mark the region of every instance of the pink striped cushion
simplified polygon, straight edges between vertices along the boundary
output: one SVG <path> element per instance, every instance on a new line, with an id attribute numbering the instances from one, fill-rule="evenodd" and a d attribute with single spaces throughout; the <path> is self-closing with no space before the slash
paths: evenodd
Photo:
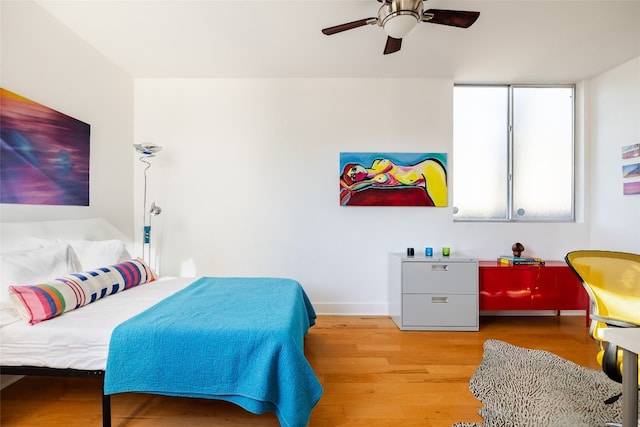
<path id="1" fill-rule="evenodd" d="M 35 324 L 91 303 L 105 297 L 156 279 L 150 267 L 142 259 L 138 258 L 126 262 L 81 273 L 72 273 L 68 275 L 43 284 L 20 286 L 10 286 L 9 291 L 13 299 L 18 301 L 21 314 L 31 324 Z"/>

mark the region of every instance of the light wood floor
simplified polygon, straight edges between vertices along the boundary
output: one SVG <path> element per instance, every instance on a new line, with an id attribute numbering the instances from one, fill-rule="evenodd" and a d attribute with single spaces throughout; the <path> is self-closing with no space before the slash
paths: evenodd
<path id="1" fill-rule="evenodd" d="M 481 405 L 468 390 L 468 381 L 482 358 L 482 344 L 487 339 L 498 339 L 523 347 L 545 349 L 583 366 L 599 369 L 595 359 L 595 343 L 589 338 L 584 316 L 540 317 L 482 317 L 480 332 L 400 332 L 388 317 L 321 316 L 306 338 L 305 352 L 324 389 L 324 394 L 311 415 L 310 426 L 328 427 L 349 426 L 448 426 L 458 421 L 482 422 L 476 411 Z M 3 427 L 100 427 L 101 421 L 100 380 L 91 379 L 28 377 L 0 391 L 1 414 L 0 423 Z M 113 427 L 236 426 L 279 426 L 274 414 L 255 415 L 231 404 L 217 401 L 132 394 L 112 396 Z"/>

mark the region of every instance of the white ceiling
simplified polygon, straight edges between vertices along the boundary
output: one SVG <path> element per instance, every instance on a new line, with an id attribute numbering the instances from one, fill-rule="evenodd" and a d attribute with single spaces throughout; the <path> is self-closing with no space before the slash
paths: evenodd
<path id="1" fill-rule="evenodd" d="M 493 0 L 428 0 L 424 9 L 433 8 L 481 11 L 480 18 L 471 28 L 463 29 L 424 23 L 403 40 L 402 51 L 389 55 L 382 55 L 386 37 L 381 27 L 366 26 L 330 36 L 320 33 L 323 28 L 377 15 L 379 4 L 376 0 L 229 0 L 157 0 L 38 0 L 40 5 L 134 78 L 275 78 L 308 77 L 409 78 L 450 78 L 459 83 L 568 83 L 590 78 L 640 55 L 640 0 L 613 1 L 567 0 Z"/>

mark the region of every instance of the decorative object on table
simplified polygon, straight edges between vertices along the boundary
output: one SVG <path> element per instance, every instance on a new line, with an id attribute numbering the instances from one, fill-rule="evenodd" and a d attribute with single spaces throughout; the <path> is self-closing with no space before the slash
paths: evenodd
<path id="1" fill-rule="evenodd" d="M 145 164 L 145 167 L 143 171 L 144 177 L 143 206 L 143 232 L 142 259 L 150 263 L 151 255 L 151 218 L 160 214 L 162 209 L 153 202 L 150 209 L 147 211 L 147 171 L 151 166 L 150 159 L 154 157 L 156 153 L 160 151 L 163 147 L 148 143 L 133 145 L 137 153 L 141 154 L 139 161 Z M 149 255 L 144 255 L 146 251 Z"/>
<path id="2" fill-rule="evenodd" d="M 425 206 L 446 207 L 448 202 L 447 175 L 447 153 L 340 153 L 340 205 L 345 206 Z"/>
<path id="3" fill-rule="evenodd" d="M 414 248 L 407 248 L 407 256 L 412 257 L 416 254 L 415 253 Z"/>
<path id="4" fill-rule="evenodd" d="M 541 258 L 537 257 L 519 257 L 506 255 L 502 255 L 497 258 L 500 264 L 509 265 L 544 265 L 545 261 Z"/>
<path id="5" fill-rule="evenodd" d="M 487 340 L 484 344 L 483 360 L 469 381 L 469 389 L 484 405 L 478 412 L 484 421 L 480 423 L 458 422 L 452 427 L 502 427 L 506 425 L 521 426 L 602 426 L 610 419 L 621 419 L 621 403 L 607 404 L 603 403 L 606 398 L 621 391 L 621 385 L 612 381 L 601 371 L 583 367 L 547 351 L 523 348 L 497 340 Z"/>
<path id="6" fill-rule="evenodd" d="M 525 248 L 523 244 L 519 242 L 515 242 L 511 247 L 513 256 L 505 255 L 500 255 L 497 259 L 501 264 L 510 265 L 544 265 L 544 261 L 538 257 L 522 257 L 522 253 L 524 252 Z"/>
<path id="7" fill-rule="evenodd" d="M 433 248 L 431 247 L 426 247 L 425 250 L 425 255 L 426 257 L 430 257 L 433 256 Z"/>
<path id="8" fill-rule="evenodd" d="M 521 257 L 522 253 L 525 249 L 524 245 L 522 243 L 518 242 L 517 242 L 512 245 L 512 250 L 514 258 L 515 257 Z"/>
<path id="9" fill-rule="evenodd" d="M 0 133 L 2 141 L 2 148 L 0 158 L 0 203 L 17 204 L 89 206 L 90 125 L 74 118 L 37 103 L 0 87 Z"/>
<path id="10" fill-rule="evenodd" d="M 478 18 L 481 12 L 437 9 L 424 10 L 424 0 L 379 0 L 382 4 L 378 11 L 377 17 L 370 17 L 322 29 L 323 34 L 330 35 L 367 25 L 376 25 L 382 27 L 387 36 L 387 41 L 383 52 L 385 55 L 400 51 L 403 38 L 411 33 L 419 23 L 425 22 L 461 28 L 469 28 Z"/>
<path id="11" fill-rule="evenodd" d="M 443 247 L 442 250 L 442 255 L 446 257 L 450 256 L 450 248 L 448 247 Z"/>

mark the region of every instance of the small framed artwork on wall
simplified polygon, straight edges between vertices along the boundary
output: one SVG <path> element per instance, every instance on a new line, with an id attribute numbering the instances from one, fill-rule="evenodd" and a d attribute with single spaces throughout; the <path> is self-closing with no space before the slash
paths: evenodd
<path id="1" fill-rule="evenodd" d="M 421 206 L 446 207 L 448 203 L 447 172 L 447 153 L 388 153 L 372 152 L 368 153 L 350 152 L 342 152 L 340 156 L 340 205 L 345 206 Z"/>
<path id="2" fill-rule="evenodd" d="M 622 157 L 623 163 L 622 167 L 623 187 L 623 195 L 640 195 L 640 180 L 637 179 L 640 177 L 640 144 L 633 144 L 633 145 L 622 146 Z"/>

